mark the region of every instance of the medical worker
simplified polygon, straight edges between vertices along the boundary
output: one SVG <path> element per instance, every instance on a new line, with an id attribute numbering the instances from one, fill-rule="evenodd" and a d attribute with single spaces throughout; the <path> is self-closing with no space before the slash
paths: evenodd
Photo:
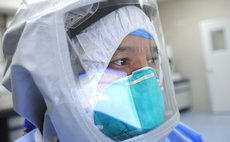
<path id="1" fill-rule="evenodd" d="M 51 142 L 58 141 L 94 142 L 119 141 L 136 142 L 140 141 L 151 142 L 202 142 L 201 136 L 183 124 L 179 124 L 179 113 L 176 104 L 168 62 L 165 52 L 156 2 L 145 0 L 110 1 L 100 0 L 73 0 L 33 1 L 27 0 L 21 5 L 12 23 L 5 34 L 3 50 L 7 63 L 3 81 L 6 88 L 12 91 L 15 111 L 25 118 L 25 126 L 27 133 L 16 141 L 18 142 L 37 141 Z"/>

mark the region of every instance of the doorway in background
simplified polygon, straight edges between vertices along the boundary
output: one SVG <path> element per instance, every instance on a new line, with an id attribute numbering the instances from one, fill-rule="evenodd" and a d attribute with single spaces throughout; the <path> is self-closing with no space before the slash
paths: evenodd
<path id="1" fill-rule="evenodd" d="M 206 21 L 202 21 L 200 25 L 202 37 L 203 47 L 203 51 L 205 60 L 207 79 L 208 79 L 209 91 L 210 99 L 211 101 L 212 111 L 217 112 L 219 112 L 230 111 L 230 18 L 226 18 L 224 19 L 210 20 Z"/>

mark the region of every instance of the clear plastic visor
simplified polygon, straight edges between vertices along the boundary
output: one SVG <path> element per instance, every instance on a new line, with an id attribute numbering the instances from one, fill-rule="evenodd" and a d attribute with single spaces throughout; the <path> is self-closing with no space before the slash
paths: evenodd
<path id="1" fill-rule="evenodd" d="M 115 141 L 121 141 L 136 137 L 157 129 L 173 116 L 177 111 L 172 84 L 169 71 L 168 61 L 165 52 L 160 31 L 159 18 L 157 12 L 157 6 L 153 4 L 148 5 L 144 3 L 127 1 L 125 2 L 105 2 L 97 3 L 78 8 L 66 13 L 65 20 L 65 26 L 73 71 L 75 75 L 76 87 L 76 97 L 80 102 L 79 106 L 83 111 L 87 117 L 88 121 L 107 137 Z"/>

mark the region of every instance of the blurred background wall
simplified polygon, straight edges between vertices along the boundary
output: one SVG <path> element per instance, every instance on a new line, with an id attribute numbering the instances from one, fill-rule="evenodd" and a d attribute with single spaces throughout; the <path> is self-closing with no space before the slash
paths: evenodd
<path id="1" fill-rule="evenodd" d="M 0 13 L 14 14 L 19 5 L 21 1 L 22 0 L 0 0 Z"/>
<path id="2" fill-rule="evenodd" d="M 12 105 L 13 107 L 11 94 L 4 88 L 0 85 L 0 141 L 3 142 L 11 142 L 23 135 L 23 122 L 24 120 L 16 114 L 13 110 Z M 17 9 L 20 3 L 20 0 L 0 0 L 0 50 L 2 46 L 2 39 L 3 33 L 6 29 L 7 26 L 11 20 Z M 3 71 L 4 69 L 4 58 L 2 54 L 2 52 L 0 52 L 0 79 L 1 81 Z"/>
<path id="3" fill-rule="evenodd" d="M 190 83 L 190 90 L 192 106 L 194 110 L 206 111 L 211 109 L 210 104 L 209 92 L 206 75 L 202 46 L 200 27 L 200 22 L 204 20 L 228 17 L 230 16 L 230 0 L 164 0 L 159 3 L 159 10 L 165 38 L 167 44 L 171 46 L 173 50 L 174 62 L 176 72 L 179 72 L 183 76 L 189 79 Z"/>

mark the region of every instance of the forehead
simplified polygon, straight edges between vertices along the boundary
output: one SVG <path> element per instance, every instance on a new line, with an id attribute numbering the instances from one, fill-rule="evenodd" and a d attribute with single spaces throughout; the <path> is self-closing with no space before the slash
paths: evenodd
<path id="1" fill-rule="evenodd" d="M 152 39 L 148 39 L 140 37 L 132 36 L 133 35 L 129 35 L 125 37 L 121 43 L 118 49 L 117 48 L 118 53 L 120 51 L 131 50 L 140 49 L 144 49 L 154 51 L 158 52 L 157 51 L 157 47 L 155 41 Z"/>

